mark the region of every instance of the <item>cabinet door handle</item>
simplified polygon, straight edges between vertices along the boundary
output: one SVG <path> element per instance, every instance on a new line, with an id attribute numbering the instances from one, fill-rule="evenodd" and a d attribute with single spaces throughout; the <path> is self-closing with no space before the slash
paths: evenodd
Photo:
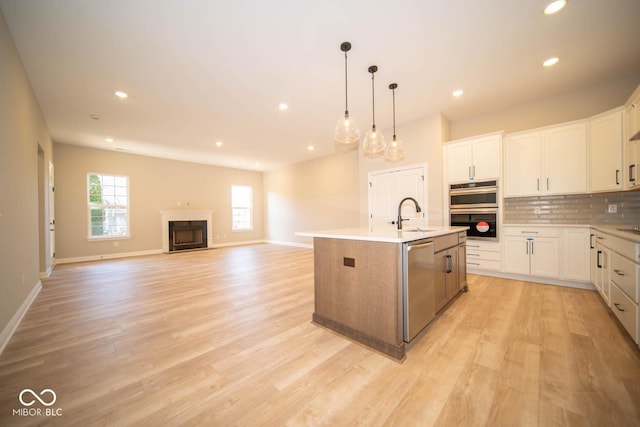
<path id="1" fill-rule="evenodd" d="M 623 271 L 616 269 L 614 269 L 614 272 L 620 276 L 625 276 L 625 273 Z"/>
<path id="2" fill-rule="evenodd" d="M 625 312 L 624 306 L 622 306 L 622 305 L 618 303 L 614 303 L 615 306 L 619 311 L 624 312 Z"/>
<path id="3" fill-rule="evenodd" d="M 597 268 L 602 268 L 601 259 L 602 251 L 598 250 L 597 253 Z"/>
<path id="4" fill-rule="evenodd" d="M 636 180 L 635 174 L 636 164 L 631 164 L 633 165 L 629 165 L 629 181 L 631 182 L 635 182 Z"/>
<path id="5" fill-rule="evenodd" d="M 446 273 L 451 273 L 452 271 L 452 255 L 446 255 L 447 263 L 447 268 Z"/>
<path id="6" fill-rule="evenodd" d="M 472 172 L 472 168 L 470 165 L 468 168 L 468 174 L 469 178 L 472 178 L 473 177 Z"/>
<path id="7" fill-rule="evenodd" d="M 472 168 L 472 177 L 476 178 L 475 177 L 475 165 L 473 165 Z"/>
<path id="8" fill-rule="evenodd" d="M 592 249 L 596 248 L 595 247 L 593 243 L 593 239 L 595 235 L 594 234 L 590 234 L 590 248 Z"/>
<path id="9" fill-rule="evenodd" d="M 620 170 L 617 169 L 615 173 L 616 181 L 616 185 L 619 185 L 620 184 L 619 180 L 619 176 Z"/>
<path id="10" fill-rule="evenodd" d="M 540 191 L 540 180 L 538 177 L 537 182 L 537 191 Z"/>
<path id="11" fill-rule="evenodd" d="M 527 241 L 529 240 L 525 241 L 526 249 L 526 254 L 529 254 L 529 241 Z"/>
<path id="12" fill-rule="evenodd" d="M 546 188 L 548 192 L 549 189 L 549 179 L 547 176 L 546 181 Z"/>
<path id="13" fill-rule="evenodd" d="M 533 256 L 534 252 L 534 242 L 532 239 L 531 244 L 531 253 Z"/>

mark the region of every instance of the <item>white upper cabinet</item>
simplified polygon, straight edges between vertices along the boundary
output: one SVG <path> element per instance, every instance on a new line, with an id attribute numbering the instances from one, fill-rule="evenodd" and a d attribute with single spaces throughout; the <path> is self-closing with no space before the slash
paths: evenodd
<path id="1" fill-rule="evenodd" d="M 640 181 L 638 169 L 640 165 L 640 87 L 639 85 L 626 104 L 625 111 L 625 115 L 627 128 L 625 146 L 624 188 L 627 189 L 635 189 L 640 188 Z"/>
<path id="2" fill-rule="evenodd" d="M 587 126 L 585 121 L 563 125 L 506 136 L 505 146 L 504 181 L 505 197 L 530 196 L 558 194 L 587 193 Z"/>
<path id="3" fill-rule="evenodd" d="M 591 192 L 614 191 L 622 189 L 623 177 L 622 163 L 623 159 L 623 112 L 621 108 L 589 119 L 589 188 Z"/>
<path id="4" fill-rule="evenodd" d="M 500 178 L 501 154 L 501 149 L 502 137 L 501 133 L 496 133 L 447 143 L 444 147 L 444 153 L 447 183 L 464 182 L 473 180 L 496 179 Z"/>

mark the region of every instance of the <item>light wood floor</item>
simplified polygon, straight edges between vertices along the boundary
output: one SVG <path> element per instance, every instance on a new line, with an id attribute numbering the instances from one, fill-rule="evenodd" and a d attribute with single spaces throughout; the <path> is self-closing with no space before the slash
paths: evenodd
<path id="1" fill-rule="evenodd" d="M 640 424 L 640 353 L 612 318 L 595 292 L 469 275 L 470 292 L 461 296 L 408 351 L 405 363 L 399 363 L 310 323 L 313 306 L 313 257 L 310 249 L 265 244 L 205 251 L 57 266 L 0 358 L 0 426 L 48 423 L 62 425 L 168 425 L 351 426 L 355 425 L 442 426 L 631 426 Z M 13 416 L 11 410 L 22 408 L 17 396 L 24 389 L 54 389 L 62 416 L 46 418 Z"/>

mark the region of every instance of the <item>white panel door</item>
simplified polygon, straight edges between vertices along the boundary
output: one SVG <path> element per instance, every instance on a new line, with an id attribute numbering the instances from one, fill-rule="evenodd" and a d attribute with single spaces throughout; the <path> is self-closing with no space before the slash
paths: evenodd
<path id="1" fill-rule="evenodd" d="M 369 212 L 369 221 L 371 226 L 388 225 L 393 221 L 397 221 L 398 207 L 401 200 L 406 197 L 412 197 L 416 199 L 423 210 L 417 215 L 414 203 L 409 201 L 405 202 L 402 207 L 402 217 L 410 220 L 406 224 L 417 218 L 426 218 L 427 207 L 426 202 L 425 186 L 426 166 L 420 166 L 394 170 L 383 171 L 369 174 L 369 192 L 368 196 Z"/>
<path id="2" fill-rule="evenodd" d="M 395 187 L 395 178 L 392 173 L 385 173 L 383 174 L 371 174 L 369 178 L 369 218 L 371 226 L 375 226 L 388 223 L 395 220 L 395 216 L 393 206 Z"/>
<path id="3" fill-rule="evenodd" d="M 424 168 L 407 169 L 396 172 L 396 185 L 397 191 L 394 206 L 395 215 L 397 218 L 397 207 L 400 201 L 406 197 L 412 197 L 417 200 L 422 210 L 419 214 L 416 211 L 415 204 L 409 200 L 402 205 L 402 217 L 409 220 L 404 224 L 411 224 L 411 220 L 417 218 L 424 219 L 426 212 L 426 208 L 424 198 Z"/>

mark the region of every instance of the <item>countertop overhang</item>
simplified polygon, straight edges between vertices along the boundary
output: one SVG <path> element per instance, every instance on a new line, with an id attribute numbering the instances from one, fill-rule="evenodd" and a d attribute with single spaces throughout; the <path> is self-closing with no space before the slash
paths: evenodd
<path id="1" fill-rule="evenodd" d="M 398 230 L 394 228 L 389 228 L 381 227 L 377 228 L 367 227 L 362 227 L 358 228 L 349 228 L 328 230 L 297 232 L 294 234 L 298 236 L 340 239 L 370 241 L 396 243 L 403 243 L 460 232 L 468 230 L 469 227 L 425 227 L 425 231 L 416 231 L 417 229 Z"/>

